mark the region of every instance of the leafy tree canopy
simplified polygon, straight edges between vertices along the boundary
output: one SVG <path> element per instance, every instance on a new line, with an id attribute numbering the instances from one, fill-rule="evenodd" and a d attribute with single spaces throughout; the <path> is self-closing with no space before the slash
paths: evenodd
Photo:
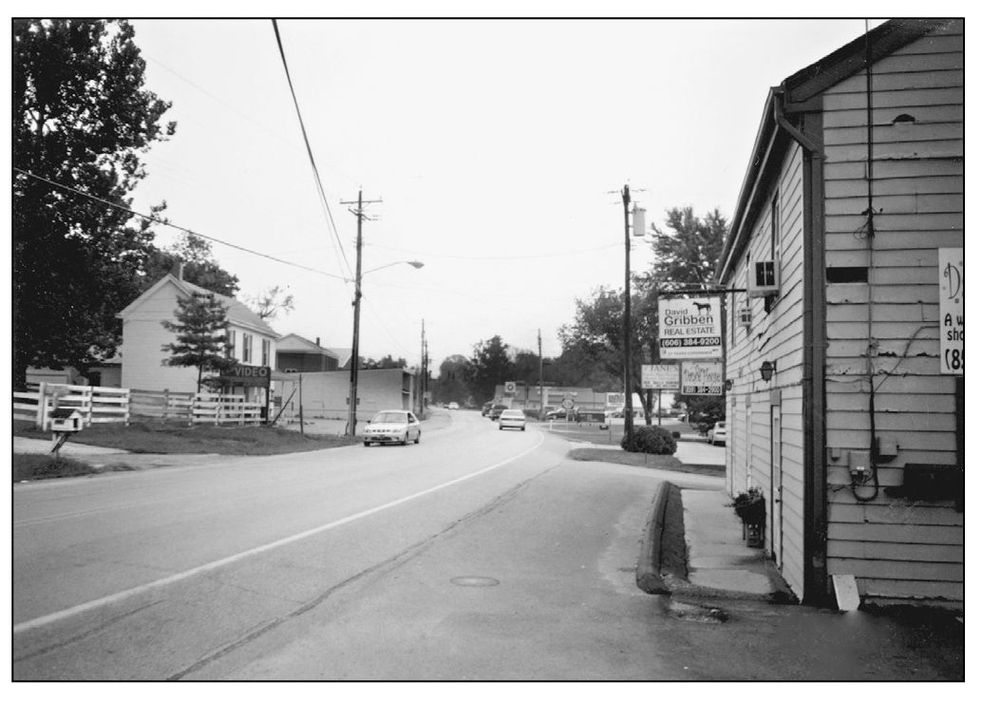
<path id="1" fill-rule="evenodd" d="M 184 280 L 211 291 L 230 297 L 235 297 L 239 289 L 238 278 L 221 267 L 213 258 L 211 246 L 207 240 L 186 232 L 178 242 L 164 249 L 152 247 L 147 258 L 145 275 L 143 279 L 143 288 L 147 289 L 168 273 L 173 273 L 183 265 L 182 276 Z M 264 309 L 269 317 L 274 317 L 279 308 L 273 298 L 267 299 L 260 295 L 259 300 L 270 306 Z M 292 296 L 288 296 L 289 305 L 292 310 Z"/>
<path id="2" fill-rule="evenodd" d="M 174 133 L 174 123 L 160 123 L 170 104 L 143 87 L 145 63 L 133 41 L 134 31 L 126 21 L 17 19 L 13 21 L 12 161 L 13 307 L 15 384 L 23 383 L 27 365 L 74 365 L 84 370 L 92 361 L 113 354 L 121 334 L 115 314 L 139 295 L 143 268 L 153 236 L 146 223 L 130 226 L 128 195 L 145 174 L 141 156 L 154 142 Z"/>
<path id="3" fill-rule="evenodd" d="M 512 379 L 514 368 L 508 353 L 508 345 L 504 344 L 500 336 L 496 335 L 486 341 L 482 340 L 474 346 L 474 352 L 470 361 L 472 370 L 471 383 L 472 394 L 479 403 L 494 398 L 495 386 Z"/>

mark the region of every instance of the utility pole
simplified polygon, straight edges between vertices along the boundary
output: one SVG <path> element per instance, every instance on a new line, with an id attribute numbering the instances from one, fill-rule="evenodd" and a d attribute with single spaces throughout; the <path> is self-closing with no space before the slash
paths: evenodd
<path id="1" fill-rule="evenodd" d="M 421 335 L 420 360 L 418 385 L 419 397 L 419 414 L 421 418 L 424 410 L 424 381 L 425 351 L 425 320 L 421 320 Z"/>
<path id="2" fill-rule="evenodd" d="M 423 370 L 423 375 L 422 380 L 423 388 L 422 399 L 424 412 L 425 410 L 425 406 L 426 394 L 428 386 L 429 365 L 428 342 L 424 341 Z"/>
<path id="3" fill-rule="evenodd" d="M 543 421 L 545 412 L 544 410 L 545 404 L 543 384 L 543 364 L 542 347 L 541 328 L 539 328 L 537 337 L 538 341 L 539 371 L 539 394 L 540 400 L 539 419 Z"/>
<path id="4" fill-rule="evenodd" d="M 632 446 L 634 433 L 633 422 L 633 407 L 631 345 L 631 321 L 630 276 L 631 272 L 630 263 L 630 231 L 629 206 L 631 201 L 629 186 L 625 185 L 622 191 L 624 222 L 625 250 L 625 306 L 623 324 L 624 368 L 625 402 L 624 408 L 625 432 L 628 446 Z"/>
<path id="5" fill-rule="evenodd" d="M 352 204 L 357 205 L 356 209 L 349 209 L 357 218 L 355 294 L 352 305 L 354 309 L 353 332 L 349 393 L 349 406 L 346 436 L 356 436 L 358 376 L 359 352 L 360 302 L 362 296 L 361 289 L 362 265 L 362 223 L 366 216 L 363 210 L 365 204 L 383 202 L 380 200 L 364 201 L 360 188 L 357 201 L 341 201 L 342 204 Z"/>

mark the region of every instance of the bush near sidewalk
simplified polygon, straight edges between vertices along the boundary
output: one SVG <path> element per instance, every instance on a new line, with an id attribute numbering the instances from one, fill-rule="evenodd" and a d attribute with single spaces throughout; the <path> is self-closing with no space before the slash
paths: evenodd
<path id="1" fill-rule="evenodd" d="M 317 450 L 358 443 L 358 438 L 334 437 L 306 434 L 302 436 L 294 431 L 268 426 L 224 426 L 204 425 L 188 426 L 182 423 L 169 423 L 153 420 L 132 422 L 127 426 L 120 424 L 97 424 L 86 428 L 71 437 L 71 443 L 126 450 L 134 453 L 175 454 L 268 455 Z M 52 434 L 35 429 L 30 422 L 14 421 L 14 435 L 49 440 Z"/>
<path id="2" fill-rule="evenodd" d="M 633 437 L 633 442 L 629 443 L 626 433 L 621 441 L 621 447 L 627 452 L 640 452 L 661 455 L 674 455 L 677 449 L 676 441 L 670 431 L 658 426 L 643 425 L 634 428 Z"/>

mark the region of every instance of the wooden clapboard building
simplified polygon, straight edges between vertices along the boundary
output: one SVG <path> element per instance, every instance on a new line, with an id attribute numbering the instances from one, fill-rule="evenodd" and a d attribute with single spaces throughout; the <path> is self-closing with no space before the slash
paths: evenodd
<path id="1" fill-rule="evenodd" d="M 963 363 L 952 367 L 942 312 L 961 300 L 950 292 L 942 270 L 963 248 L 964 186 L 964 41 L 962 20 L 893 20 L 796 73 L 770 90 L 716 277 L 728 292 L 726 377 L 732 385 L 728 395 L 727 490 L 733 495 L 758 486 L 767 498 L 766 546 L 790 586 L 805 602 L 832 603 L 837 585 L 855 585 L 866 602 L 917 602 L 962 607 L 964 575 L 963 519 L 964 409 Z"/>

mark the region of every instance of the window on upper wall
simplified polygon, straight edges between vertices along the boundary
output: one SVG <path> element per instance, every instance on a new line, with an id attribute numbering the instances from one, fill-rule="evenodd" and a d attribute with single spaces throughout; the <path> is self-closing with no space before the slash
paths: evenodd
<path id="1" fill-rule="evenodd" d="M 226 354 L 227 358 L 232 359 L 237 358 L 235 357 L 236 337 L 236 330 L 229 330 L 227 334 L 227 339 Z"/>
<path id="2" fill-rule="evenodd" d="M 261 366 L 269 366 L 271 343 L 268 339 L 262 339 Z"/>
<path id="3" fill-rule="evenodd" d="M 243 340 L 242 361 L 249 364 L 252 360 L 252 341 L 253 335 L 249 334 L 243 334 Z"/>

